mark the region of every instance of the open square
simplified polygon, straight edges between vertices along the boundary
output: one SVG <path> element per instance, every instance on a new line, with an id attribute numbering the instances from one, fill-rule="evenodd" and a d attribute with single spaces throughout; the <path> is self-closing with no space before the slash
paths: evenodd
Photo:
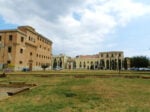
<path id="1" fill-rule="evenodd" d="M 149 77 L 150 72 L 140 72 L 122 71 L 119 75 L 117 71 L 63 71 L 38 72 L 27 72 L 25 73 L 21 72 L 9 74 L 6 78 L 1 78 L 0 83 L 8 82 L 13 81 L 23 81 L 27 83 L 33 83 L 37 85 L 35 88 L 19 93 L 8 98 L 0 101 L 1 108 L 0 109 L 1 112 L 150 112 L 150 107 L 150 79 L 145 79 L 141 77 Z M 137 76 L 131 78 L 128 76 Z M 118 76 L 121 75 L 121 77 Z"/>

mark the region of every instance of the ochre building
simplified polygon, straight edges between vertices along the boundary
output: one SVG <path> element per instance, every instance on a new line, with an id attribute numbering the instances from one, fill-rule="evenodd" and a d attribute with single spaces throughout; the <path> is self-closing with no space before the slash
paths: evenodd
<path id="1" fill-rule="evenodd" d="M 41 66 L 44 65 L 48 65 L 48 68 L 46 69 L 51 69 L 52 53 L 52 41 L 35 31 L 35 29 L 29 26 L 21 26 L 16 29 L 4 30 L 0 30 L 0 67 L 1 69 L 5 67 L 5 66 L 10 67 L 17 71 L 24 70 L 22 69 L 37 70 L 42 70 Z"/>
<path id="2" fill-rule="evenodd" d="M 69 57 L 67 58 L 67 56 L 62 55 L 54 56 L 53 59 L 53 68 L 55 68 L 57 66 L 61 67 L 59 68 L 68 69 L 80 69 L 97 70 L 120 70 L 124 68 L 124 53 L 121 51 L 111 51 L 109 52 L 99 52 L 98 54 L 92 55 L 81 55 L 77 56 L 74 58 Z M 65 56 L 66 58 L 64 58 Z"/>
<path id="3" fill-rule="evenodd" d="M 89 69 L 96 70 L 94 69 L 109 70 L 116 70 L 123 69 L 124 55 L 125 54 L 121 51 L 112 51 L 108 52 L 100 52 L 99 54 L 93 55 L 82 55 L 76 56 L 75 60 L 76 64 L 76 69 Z"/>

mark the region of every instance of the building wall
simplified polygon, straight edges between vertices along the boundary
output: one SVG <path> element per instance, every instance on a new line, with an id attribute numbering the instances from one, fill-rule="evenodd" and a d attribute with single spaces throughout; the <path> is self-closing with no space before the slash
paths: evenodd
<path id="1" fill-rule="evenodd" d="M 63 55 L 65 54 L 61 54 L 59 55 L 53 56 L 52 63 L 53 69 L 58 68 L 67 69 L 68 67 L 68 60 L 70 57 Z"/>
<path id="2" fill-rule="evenodd" d="M 1 41 L 0 42 L 2 46 L 0 49 L 0 55 L 1 53 L 0 62 L 1 64 L 5 63 L 9 63 L 10 60 L 12 64 L 15 64 L 16 48 L 17 46 L 17 32 L 13 31 L 8 31 L 10 32 L 5 32 L 1 33 L 0 31 Z M 9 40 L 10 35 L 12 38 L 12 40 Z M 11 52 L 8 52 L 8 48 L 10 51 Z"/>
<path id="3" fill-rule="evenodd" d="M 42 64 L 46 64 L 51 65 L 52 57 L 52 44 L 51 40 L 48 39 L 43 36 L 35 31 L 36 30 L 29 26 L 20 26 L 22 27 L 18 27 L 18 29 L 10 30 L 1 30 L 0 32 L 0 36 L 1 40 L 0 41 L 2 45 L 3 43 L 5 47 L 1 47 L 0 50 L 0 64 L 6 63 L 4 64 L 10 64 L 15 66 L 14 69 L 17 70 L 21 70 L 24 68 L 29 68 L 32 70 L 42 70 L 41 66 Z M 8 52 L 9 47 L 11 47 L 11 53 Z M 9 37 L 11 35 L 12 35 L 12 39 L 10 42 Z M 50 65 L 48 69 L 52 69 Z"/>
<path id="4" fill-rule="evenodd" d="M 99 61 L 100 59 L 99 64 L 101 60 L 104 60 L 105 64 L 104 69 L 111 69 L 109 70 L 113 69 L 120 69 L 124 67 L 123 66 L 124 55 L 122 51 L 114 51 L 110 52 L 100 52 L 99 55 Z M 119 64 L 120 64 L 120 68 L 119 68 Z"/>
<path id="5" fill-rule="evenodd" d="M 112 51 L 110 52 L 100 52 L 99 54 L 93 55 L 81 55 L 77 56 L 74 58 L 69 57 L 63 55 L 53 56 L 53 66 L 54 64 L 54 60 L 56 61 L 57 65 L 58 66 L 59 66 L 60 58 L 62 61 L 62 67 L 59 68 L 68 69 L 80 69 L 97 70 L 95 69 L 100 70 L 98 69 L 107 70 L 116 70 L 123 69 L 123 67 L 124 55 L 122 51 Z M 66 57 L 66 61 L 65 58 L 65 56 Z"/>
<path id="6" fill-rule="evenodd" d="M 125 61 L 124 64 L 126 65 L 124 65 L 126 70 L 129 70 L 131 67 L 131 59 L 128 57 L 127 57 L 123 60 Z"/>
<path id="7" fill-rule="evenodd" d="M 113 70 L 122 69 L 123 67 L 124 55 L 122 51 L 114 51 L 110 52 L 100 52 L 99 54 L 95 55 L 89 55 L 85 56 L 87 55 L 84 56 L 82 55 L 75 58 L 76 65 L 76 69 L 102 69 L 107 70 L 105 69 Z"/>
<path id="8" fill-rule="evenodd" d="M 80 58 L 75 58 L 76 65 L 76 69 L 91 69 L 92 66 L 95 67 L 95 63 L 99 60 L 96 58 L 84 58 L 80 57 L 82 58 L 78 57 Z"/>

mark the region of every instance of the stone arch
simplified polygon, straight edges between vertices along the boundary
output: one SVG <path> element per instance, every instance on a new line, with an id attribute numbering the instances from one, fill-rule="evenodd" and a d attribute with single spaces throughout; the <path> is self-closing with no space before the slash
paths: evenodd
<path id="1" fill-rule="evenodd" d="M 106 69 L 109 69 L 109 60 L 107 60 L 106 63 Z"/>
<path id="2" fill-rule="evenodd" d="M 59 62 L 60 68 L 62 68 L 62 59 L 60 57 Z"/>
<path id="3" fill-rule="evenodd" d="M 55 57 L 53 64 L 53 68 L 56 68 L 57 66 L 57 61 Z"/>
<path id="4" fill-rule="evenodd" d="M 76 62 L 74 60 L 73 64 L 73 68 L 76 69 Z"/>

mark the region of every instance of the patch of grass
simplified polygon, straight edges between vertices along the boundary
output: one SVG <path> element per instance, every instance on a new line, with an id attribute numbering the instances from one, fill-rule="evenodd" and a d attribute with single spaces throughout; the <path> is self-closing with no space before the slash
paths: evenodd
<path id="1" fill-rule="evenodd" d="M 64 93 L 66 97 L 73 97 L 77 96 L 77 94 L 73 92 L 69 92 L 71 91 L 67 92 Z"/>
<path id="2" fill-rule="evenodd" d="M 88 79 L 80 79 L 70 78 L 69 80 L 63 79 L 62 83 L 61 81 L 59 85 L 62 86 L 68 86 L 81 85 L 85 85 L 91 82 L 91 79 L 86 78 Z"/>
<path id="3" fill-rule="evenodd" d="M 103 99 L 100 95 L 94 94 L 87 94 L 83 93 L 85 94 L 80 94 L 79 98 L 81 102 L 88 102 L 92 101 L 97 102 L 98 101 L 99 102 L 103 102 L 104 101 L 104 97 Z"/>
<path id="4" fill-rule="evenodd" d="M 0 102 L 0 112 L 149 112 L 150 102 L 149 104 L 150 98 L 150 80 L 140 79 L 110 78 L 98 78 L 94 77 L 76 78 L 72 75 L 100 75 L 104 75 L 111 74 L 116 75 L 117 71 L 58 71 L 54 72 L 53 70 L 49 72 L 30 72 L 26 74 L 19 74 L 20 72 L 16 74 L 12 74 L 8 75 L 5 79 L 0 79 L 0 81 L 7 81 L 5 82 L 14 81 L 24 81 L 27 83 L 34 83 L 38 85 L 37 87 L 28 91 L 18 94 Z M 58 75 L 66 75 L 61 77 L 36 77 L 37 74 Z M 122 75 L 126 74 L 131 75 L 135 75 L 139 74 L 142 75 L 146 75 L 141 73 L 124 71 L 120 74 Z"/>
<path id="5" fill-rule="evenodd" d="M 56 112 L 61 109 L 65 107 L 67 105 L 71 105 L 67 102 L 63 102 L 59 101 L 61 102 L 51 102 L 43 104 L 36 105 L 29 103 L 31 102 L 20 104 L 12 105 L 10 105 L 14 107 L 11 108 L 9 108 L 11 107 L 4 109 L 8 111 L 6 112 Z"/>
<path id="6" fill-rule="evenodd" d="M 150 109 L 145 109 L 137 107 L 128 107 L 126 111 L 127 112 L 150 112 Z"/>

